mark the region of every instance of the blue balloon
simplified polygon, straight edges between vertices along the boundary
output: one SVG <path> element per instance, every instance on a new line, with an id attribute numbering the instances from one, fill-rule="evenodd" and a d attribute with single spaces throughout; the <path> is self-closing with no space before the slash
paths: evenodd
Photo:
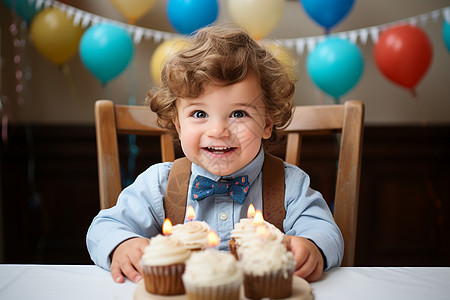
<path id="1" fill-rule="evenodd" d="M 358 47 L 347 40 L 336 38 L 329 38 L 318 44 L 312 52 L 307 56 L 306 66 L 308 74 L 315 84 L 322 90 L 329 95 L 337 99 L 354 87 L 359 80 L 363 72 L 364 66 L 364 62 L 362 54 Z"/>
<path id="2" fill-rule="evenodd" d="M 109 24 L 97 24 L 86 30 L 81 39 L 79 49 L 79 53 L 82 61 L 89 71 L 93 73 L 104 85 L 124 71 L 132 59 L 134 51 L 133 43 L 129 34 L 125 29 Z"/>
<path id="3" fill-rule="evenodd" d="M 450 23 L 444 20 L 442 28 L 442 37 L 446 46 L 448 51 L 450 52 Z"/>
<path id="4" fill-rule="evenodd" d="M 217 18 L 219 10 L 219 5 L 217 0 L 169 0 L 167 3 L 166 10 L 168 18 L 172 27 L 180 33 L 185 34 L 192 34 L 197 30 L 213 23 Z"/>
<path id="5" fill-rule="evenodd" d="M 4 0 L 4 1 L 7 6 L 11 11 L 15 11 L 19 16 L 21 18 L 28 24 L 30 24 L 32 20 L 39 10 L 37 9 L 36 8 L 36 0 L 28 1 L 30 0 Z"/>
<path id="6" fill-rule="evenodd" d="M 328 34 L 329 30 L 342 20 L 349 12 L 353 6 L 354 0 L 299 0 L 303 5 L 303 7 L 307 14 L 316 22 L 324 28 Z"/>

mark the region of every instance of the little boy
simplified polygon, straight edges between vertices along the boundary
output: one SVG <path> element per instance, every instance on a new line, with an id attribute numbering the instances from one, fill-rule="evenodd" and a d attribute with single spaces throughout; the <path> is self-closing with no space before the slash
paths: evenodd
<path id="1" fill-rule="evenodd" d="M 235 223 L 246 216 L 248 206 L 252 204 L 258 209 L 262 209 L 262 167 L 264 160 L 263 144 L 276 143 L 279 129 L 287 125 L 291 119 L 293 107 L 294 84 L 285 69 L 268 51 L 240 29 L 217 26 L 201 29 L 192 39 L 190 45 L 169 59 L 163 68 L 160 85 L 148 94 L 147 101 L 153 111 L 157 113 L 159 124 L 173 133 L 180 141 L 183 152 L 192 163 L 191 170 L 190 187 L 198 174 L 214 181 L 234 179 L 246 175 L 250 185 L 246 197 L 235 201 L 227 194 L 215 194 L 200 200 L 193 198 L 189 187 L 187 204 L 193 206 L 196 213 L 196 220 L 206 221 L 221 237 L 220 249 L 227 250 L 231 231 Z M 164 201 L 169 175 L 172 163 L 160 163 L 152 166 L 140 175 L 133 184 L 122 191 L 115 207 L 101 211 L 92 222 L 87 235 L 87 244 L 92 260 L 101 267 L 111 270 L 111 275 L 116 282 L 123 282 L 125 276 L 136 282 L 141 278 L 140 258 L 151 237 L 160 233 L 165 216 Z M 319 279 L 323 271 L 340 265 L 343 254 L 343 238 L 324 199 L 320 193 L 309 188 L 309 176 L 296 166 L 284 163 L 285 183 L 284 205 L 286 213 L 283 226 L 297 264 L 295 274 L 311 282 Z"/>

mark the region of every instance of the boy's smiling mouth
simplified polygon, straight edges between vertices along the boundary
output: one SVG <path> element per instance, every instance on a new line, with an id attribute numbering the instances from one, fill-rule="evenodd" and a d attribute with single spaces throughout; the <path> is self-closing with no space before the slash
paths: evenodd
<path id="1" fill-rule="evenodd" d="M 210 153 L 215 154 L 223 154 L 227 153 L 236 149 L 236 147 L 230 147 L 220 146 L 216 146 L 214 147 L 204 147 L 203 149 Z"/>

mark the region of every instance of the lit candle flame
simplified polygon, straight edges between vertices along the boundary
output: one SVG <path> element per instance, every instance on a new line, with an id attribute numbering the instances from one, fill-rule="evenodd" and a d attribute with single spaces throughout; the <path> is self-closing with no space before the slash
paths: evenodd
<path id="1" fill-rule="evenodd" d="M 186 215 L 186 219 L 189 221 L 193 221 L 195 218 L 195 213 L 194 209 L 192 205 L 189 205 L 187 211 Z"/>
<path id="2" fill-rule="evenodd" d="M 250 204 L 248 208 L 247 214 L 247 218 L 250 219 L 252 219 L 255 215 L 255 209 L 253 205 L 254 204 Z"/>
<path id="3" fill-rule="evenodd" d="M 211 247 L 215 247 L 219 245 L 220 241 L 220 239 L 216 232 L 213 230 L 212 230 L 208 232 L 207 238 L 208 246 Z"/>
<path id="4" fill-rule="evenodd" d="M 172 233 L 172 224 L 170 220 L 171 219 L 166 218 L 163 224 L 162 231 L 163 235 L 171 235 Z"/>
<path id="5" fill-rule="evenodd" d="M 253 225 L 255 225 L 255 226 L 264 224 L 264 220 L 261 210 L 256 210 L 255 215 L 253 219 Z"/>

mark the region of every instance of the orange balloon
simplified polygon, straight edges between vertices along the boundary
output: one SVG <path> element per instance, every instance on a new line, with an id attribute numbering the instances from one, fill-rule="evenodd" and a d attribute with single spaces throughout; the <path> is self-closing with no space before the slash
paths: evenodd
<path id="1" fill-rule="evenodd" d="M 424 31 L 416 26 L 408 25 L 403 25 L 388 29 L 380 34 L 378 43 L 374 46 L 374 57 L 377 65 L 380 70 L 387 78 L 404 87 L 410 89 L 414 89 L 415 87 L 425 74 L 429 67 L 433 56 L 433 51 L 431 43 L 428 37 Z"/>
<path id="2" fill-rule="evenodd" d="M 62 65 L 78 51 L 78 46 L 83 33 L 81 26 L 73 26 L 73 18 L 69 18 L 64 12 L 57 8 L 53 7 L 40 11 L 33 19 L 31 25 L 31 34 L 34 45 L 41 54 L 49 60 L 58 65 Z"/>

